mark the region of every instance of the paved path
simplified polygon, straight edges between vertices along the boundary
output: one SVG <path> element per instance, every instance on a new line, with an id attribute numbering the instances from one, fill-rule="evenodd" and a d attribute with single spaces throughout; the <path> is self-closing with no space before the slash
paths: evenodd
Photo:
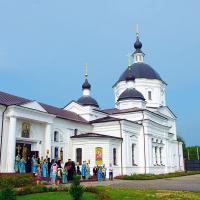
<path id="1" fill-rule="evenodd" d="M 89 186 L 94 186 L 101 185 L 105 186 L 131 188 L 149 189 L 153 189 L 170 190 L 180 190 L 191 191 L 200 192 L 200 174 L 196 175 L 194 175 L 181 177 L 164 179 L 150 180 L 119 180 L 109 181 L 105 181 L 101 183 L 96 182 L 92 182 L 84 183 L 84 185 Z"/>

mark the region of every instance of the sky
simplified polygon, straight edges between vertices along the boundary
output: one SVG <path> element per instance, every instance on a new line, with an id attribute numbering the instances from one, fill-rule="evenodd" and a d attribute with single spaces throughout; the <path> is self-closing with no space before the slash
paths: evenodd
<path id="1" fill-rule="evenodd" d="M 63 107 L 73 99 L 76 100 L 82 95 L 81 86 L 84 80 L 84 66 L 87 62 L 89 69 L 89 81 L 92 86 L 92 95 L 98 102 L 101 108 L 114 108 L 114 97 L 112 87 L 128 64 L 127 54 L 134 51 L 136 24 L 139 24 L 140 36 L 143 46 L 142 50 L 146 55 L 144 60 L 156 70 L 167 84 L 167 105 L 173 110 L 177 117 L 177 133 L 185 139 L 187 145 L 200 145 L 200 108 L 199 104 L 200 98 L 200 0 L 185 1 L 181 0 L 142 0 L 138 1 L 132 0 L 103 0 L 99 1 L 89 0 L 80 1 L 56 0 L 0 0 L 0 90 L 6 92 L 59 107 Z"/>

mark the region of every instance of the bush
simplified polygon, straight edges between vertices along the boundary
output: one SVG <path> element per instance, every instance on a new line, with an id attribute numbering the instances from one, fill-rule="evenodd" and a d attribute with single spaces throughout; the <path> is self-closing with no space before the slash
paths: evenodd
<path id="1" fill-rule="evenodd" d="M 8 184 L 13 187 L 21 187 L 29 185 L 33 185 L 35 182 L 34 178 L 31 174 L 27 174 L 23 175 L 21 174 L 17 174 L 13 176 L 4 175 L 0 176 L 0 188 L 1 188 L 6 184 Z"/>
<path id="2" fill-rule="evenodd" d="M 74 175 L 73 178 L 73 180 L 69 190 L 70 195 L 72 196 L 73 200 L 81 200 L 82 196 L 84 192 L 84 190 L 83 186 L 80 185 L 80 176 L 76 175 Z"/>
<path id="3" fill-rule="evenodd" d="M 16 200 L 16 195 L 15 191 L 12 187 L 8 186 L 3 188 L 2 189 L 0 192 L 0 200 Z"/>

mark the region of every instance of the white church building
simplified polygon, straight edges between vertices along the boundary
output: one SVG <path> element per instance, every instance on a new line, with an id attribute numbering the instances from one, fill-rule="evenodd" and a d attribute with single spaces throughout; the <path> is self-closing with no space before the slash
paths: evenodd
<path id="1" fill-rule="evenodd" d="M 150 66 L 144 62 L 144 54 L 141 49 L 142 45 L 138 35 L 134 46 L 135 50 L 132 55 L 134 62 L 127 67 L 113 87 L 115 99 L 115 103 L 113 108 L 101 110 L 95 99 L 90 96 L 91 86 L 86 72 L 85 81 L 82 86 L 83 94 L 77 101 L 71 101 L 68 105 L 63 108 L 56 107 L 39 102 L 15 96 L 4 92 L 0 92 L 0 173 L 14 173 L 15 156 L 19 155 L 25 158 L 34 155 L 41 157 L 47 157 L 60 159 L 64 162 L 70 159 L 80 163 L 84 161 L 89 162 L 91 168 L 96 165 L 104 165 L 107 167 L 112 164 L 114 171 L 114 176 L 119 175 L 128 175 L 134 173 L 155 173 L 155 174 L 172 172 L 184 170 L 182 146 L 182 143 L 177 141 L 176 122 L 176 117 L 166 104 L 166 84 L 155 70 Z"/>

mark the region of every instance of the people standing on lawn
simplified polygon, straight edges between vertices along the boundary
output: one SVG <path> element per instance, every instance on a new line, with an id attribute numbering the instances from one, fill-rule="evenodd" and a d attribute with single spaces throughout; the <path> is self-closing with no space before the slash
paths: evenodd
<path id="1" fill-rule="evenodd" d="M 81 171 L 83 181 L 86 177 L 86 166 L 85 161 L 83 161 Z"/>
<path id="2" fill-rule="evenodd" d="M 101 166 L 98 168 L 97 175 L 98 182 L 102 182 L 103 178 L 102 173 L 102 167 Z"/>
<path id="3" fill-rule="evenodd" d="M 98 166 L 99 165 L 95 166 L 94 165 L 93 172 L 93 176 L 96 180 L 97 178 Z"/>
<path id="4" fill-rule="evenodd" d="M 56 163 L 54 159 L 52 160 L 51 173 L 51 183 L 54 184 L 55 184 L 57 174 L 57 170 L 58 168 Z"/>
<path id="5" fill-rule="evenodd" d="M 90 174 L 90 168 L 89 163 L 86 163 L 86 180 L 88 180 L 89 179 L 91 175 Z"/>
<path id="6" fill-rule="evenodd" d="M 31 173 L 32 167 L 32 163 L 31 158 L 29 155 L 27 158 L 26 167 L 25 165 L 26 169 L 26 173 Z"/>
<path id="7" fill-rule="evenodd" d="M 68 182 L 67 179 L 67 175 L 68 173 L 67 168 L 63 167 L 65 168 L 62 170 L 62 184 L 66 184 Z"/>
<path id="8" fill-rule="evenodd" d="M 22 157 L 20 161 L 19 168 L 19 172 L 22 173 L 26 173 L 26 169 L 25 166 L 26 162 L 24 158 Z"/>
<path id="9" fill-rule="evenodd" d="M 50 160 L 50 158 L 46 157 L 45 159 L 33 156 L 31 159 L 29 155 L 26 161 L 22 156 L 21 160 L 19 154 L 15 159 L 15 171 L 21 173 L 29 173 L 32 171 L 33 175 L 43 178 L 51 177 L 51 182 L 53 185 L 58 178 L 62 184 L 63 183 L 64 184 L 73 179 L 73 175 L 76 174 L 82 177 L 83 180 L 87 180 L 91 178 L 91 176 L 89 162 L 83 161 L 82 165 L 80 166 L 78 161 L 75 165 L 75 162 L 70 159 L 65 163 L 64 167 L 63 168 L 63 163 L 60 159 L 56 162 L 55 163 L 55 159 Z M 107 170 L 104 163 L 103 166 L 94 166 L 93 171 L 93 175 L 94 179 L 98 179 L 99 183 L 100 182 L 106 179 L 106 172 Z M 111 163 L 108 168 L 109 176 L 109 180 L 113 180 L 113 168 Z"/>
<path id="10" fill-rule="evenodd" d="M 50 177 L 51 170 L 51 166 L 52 164 L 50 158 L 48 158 L 47 161 L 47 165 L 48 173 L 48 177 Z"/>
<path id="11" fill-rule="evenodd" d="M 20 156 L 18 154 L 15 159 L 15 172 L 18 173 L 21 171 L 19 170 L 20 168 Z"/>
<path id="12" fill-rule="evenodd" d="M 77 162 L 76 167 L 76 174 L 81 176 L 80 165 L 79 167 L 79 162 Z"/>
<path id="13" fill-rule="evenodd" d="M 103 164 L 102 171 L 103 180 L 106 180 L 106 170 L 107 170 L 105 166 L 105 164 Z"/>
<path id="14" fill-rule="evenodd" d="M 42 164 L 42 177 L 46 177 L 44 178 L 48 177 L 48 166 L 47 161 L 45 158 Z"/>
<path id="15" fill-rule="evenodd" d="M 35 176 L 36 172 L 37 174 L 38 162 L 37 160 L 34 155 L 32 158 L 32 172 Z"/>
<path id="16" fill-rule="evenodd" d="M 113 180 L 113 171 L 112 164 L 110 162 L 109 169 L 109 180 Z"/>

